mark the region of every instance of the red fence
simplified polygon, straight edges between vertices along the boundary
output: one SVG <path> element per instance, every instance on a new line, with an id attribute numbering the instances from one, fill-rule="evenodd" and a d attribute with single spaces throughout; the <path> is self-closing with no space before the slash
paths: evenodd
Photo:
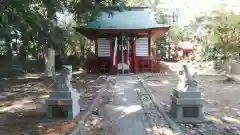
<path id="1" fill-rule="evenodd" d="M 91 57 L 89 58 L 88 58 L 85 64 L 85 70 L 89 73 L 110 73 L 110 57 Z M 160 61 L 161 61 L 160 57 L 150 56 L 137 56 L 136 59 L 136 63 L 135 63 L 137 67 L 137 72 L 160 72 Z M 129 59 L 130 63 L 130 72 L 133 72 L 133 69 L 135 65 L 132 59 Z"/>
<path id="2" fill-rule="evenodd" d="M 89 73 L 106 73 L 110 72 L 110 57 L 89 57 L 86 62 L 85 65 L 85 70 Z"/>
<path id="3" fill-rule="evenodd" d="M 160 61 L 161 61 L 160 57 L 152 56 L 139 56 L 137 57 L 138 65 L 139 72 L 160 72 Z"/>

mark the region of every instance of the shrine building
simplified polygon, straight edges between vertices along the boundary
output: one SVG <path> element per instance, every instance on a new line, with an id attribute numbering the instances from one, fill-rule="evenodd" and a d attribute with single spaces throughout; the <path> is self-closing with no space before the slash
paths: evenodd
<path id="1" fill-rule="evenodd" d="M 89 23 L 84 27 L 78 27 L 74 29 L 89 39 L 95 41 L 95 55 L 92 57 L 88 57 L 85 65 L 88 72 L 117 73 L 127 73 L 131 72 L 135 73 L 140 72 L 160 72 L 160 62 L 161 58 L 156 56 L 154 45 L 152 39 L 160 36 L 164 36 L 167 31 L 169 30 L 169 26 L 158 24 L 157 23 L 153 15 L 150 14 L 147 7 L 127 7 L 120 11 L 119 8 L 113 7 L 106 7 L 102 9 L 102 13 L 93 21 Z"/>
<path id="2" fill-rule="evenodd" d="M 179 42 L 175 50 L 176 50 L 177 56 L 177 60 L 194 60 L 195 58 L 196 48 L 194 44 L 190 42 L 184 41 L 186 42 Z"/>

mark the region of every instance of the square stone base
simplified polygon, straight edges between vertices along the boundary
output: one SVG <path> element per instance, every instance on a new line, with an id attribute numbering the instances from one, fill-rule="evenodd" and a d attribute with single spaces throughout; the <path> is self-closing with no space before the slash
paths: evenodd
<path id="1" fill-rule="evenodd" d="M 118 70 L 118 74 L 128 74 L 129 72 L 129 70 Z"/>
<path id="2" fill-rule="evenodd" d="M 58 91 L 54 91 L 54 94 L 49 94 L 52 95 L 56 95 L 54 96 L 50 96 L 49 99 L 46 100 L 46 105 L 47 107 L 46 112 L 47 118 L 52 119 L 65 119 L 67 120 L 75 118 L 78 113 L 80 112 L 80 103 L 79 105 L 80 94 L 75 90 L 77 89 L 72 89 L 71 91 L 67 92 Z M 67 98 L 61 98 L 67 96 L 65 97 L 69 97 Z M 64 93 L 65 94 L 67 95 L 64 96 Z M 55 96 L 58 95 L 60 96 Z"/>
<path id="3" fill-rule="evenodd" d="M 203 93 L 200 91 L 179 91 L 175 89 L 173 89 L 172 95 L 177 98 L 198 98 L 203 97 Z"/>
<path id="4" fill-rule="evenodd" d="M 52 118 L 67 119 L 73 119 L 72 106 L 73 105 L 48 105 L 47 109 L 46 114 L 48 118 Z"/>
<path id="5" fill-rule="evenodd" d="M 172 102 L 171 107 L 170 113 L 171 117 L 172 117 L 177 121 L 175 122 L 188 123 L 200 123 L 205 121 L 204 114 L 203 105 L 178 105 L 174 102 Z"/>
<path id="6" fill-rule="evenodd" d="M 124 63 L 118 63 L 118 68 L 117 66 L 118 72 L 120 75 L 121 73 L 124 74 L 128 74 L 129 72 L 129 65 L 128 65 Z"/>
<path id="7" fill-rule="evenodd" d="M 170 97 L 172 102 L 171 106 L 170 115 L 177 121 L 175 122 L 190 123 L 198 123 L 203 122 L 205 121 L 204 114 L 204 108 L 203 110 L 204 101 L 203 94 L 199 91 L 187 91 L 185 92 L 174 90 L 171 96 Z"/>

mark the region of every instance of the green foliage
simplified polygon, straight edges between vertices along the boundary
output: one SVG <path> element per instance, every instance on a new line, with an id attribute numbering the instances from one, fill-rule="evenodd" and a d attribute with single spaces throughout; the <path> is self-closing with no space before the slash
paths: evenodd
<path id="1" fill-rule="evenodd" d="M 129 6 L 143 5 L 144 5 L 144 0 L 125 0 L 126 5 Z"/>
<path id="2" fill-rule="evenodd" d="M 189 34 L 190 32 L 187 27 L 181 28 L 177 25 L 173 25 L 170 29 L 168 33 L 169 38 L 171 41 L 172 42 L 175 44 L 178 44 L 179 41 L 184 41 L 189 40 Z"/>
<path id="3" fill-rule="evenodd" d="M 198 17 L 187 26 L 186 25 L 183 29 L 179 29 L 175 27 L 170 30 L 170 36 L 174 41 L 185 40 L 197 42 L 198 46 L 199 44 L 204 49 L 203 54 L 208 57 L 214 58 L 218 55 L 222 55 L 225 57 L 229 57 L 236 54 L 240 52 L 240 17 L 238 13 L 232 11 L 228 11 L 223 8 L 211 12 L 210 14 L 205 14 L 201 16 Z"/>
<path id="4" fill-rule="evenodd" d="M 66 24 L 64 27 L 68 32 L 67 38 L 65 42 L 64 41 L 64 46 L 61 50 L 62 54 L 66 56 L 75 55 L 75 56 L 84 60 L 91 51 L 92 51 L 93 43 L 89 40 L 80 34 L 74 31 L 72 23 L 68 23 L 70 24 Z"/>
<path id="5" fill-rule="evenodd" d="M 38 50 L 44 46 L 51 47 L 57 49 L 62 49 L 62 47 L 66 47 L 66 43 L 71 43 L 70 40 L 76 40 L 78 37 L 69 37 L 69 35 L 73 36 L 74 34 L 64 27 L 60 27 L 56 14 L 65 11 L 70 12 L 74 17 L 78 25 L 83 25 L 92 20 L 96 18 L 100 13 L 100 8 L 103 6 L 108 6 L 113 4 L 111 0 L 98 0 L 94 1 L 88 0 L 70 0 L 66 1 L 50 0 L 9 0 L 4 2 L 0 9 L 0 38 L 3 42 L 1 45 L 1 53 L 5 53 L 4 49 L 11 53 L 13 49 L 11 45 L 16 38 L 12 32 L 16 31 L 20 33 L 20 37 L 18 37 L 18 40 L 22 41 L 20 47 L 21 52 L 27 51 L 34 53 L 34 50 Z M 120 6 L 124 5 L 126 1 L 122 0 L 115 0 L 116 5 L 120 7 Z M 34 43 L 34 49 L 30 49 Z"/>
<path id="6" fill-rule="evenodd" d="M 240 36 L 240 15 L 234 12 L 228 12 L 228 11 L 221 9 L 223 10 L 220 10 L 213 12 L 211 19 L 207 24 L 206 26 L 208 30 L 209 34 L 208 35 L 208 40 L 212 42 L 211 43 L 221 50 L 226 57 L 229 54 L 233 54 L 239 52 Z"/>
<path id="7" fill-rule="evenodd" d="M 60 46 L 63 38 L 62 30 L 54 24 L 51 20 L 53 17 L 50 20 L 49 15 L 54 16 L 54 15 L 57 11 L 61 11 L 61 6 L 60 6 L 58 1 L 51 1 L 45 0 L 39 1 L 35 0 L 26 0 L 22 1 L 16 0 L 9 0 L 6 5 L 4 9 L 2 8 L 0 12 L 1 16 L 2 17 L 0 21 L 1 35 L 2 39 L 7 39 L 5 38 L 9 37 L 13 40 L 11 32 L 12 34 L 13 29 L 20 32 L 22 36 L 21 35 L 21 40 L 22 40 L 27 44 L 32 39 L 34 39 L 43 45 L 47 45 L 51 47 L 56 47 Z M 47 14 L 44 13 L 47 12 Z"/>
<path id="8" fill-rule="evenodd" d="M 160 50 L 160 55 L 161 57 L 165 57 L 165 56 L 168 51 L 169 43 L 166 39 L 166 38 L 161 37 L 161 38 L 156 39 L 155 41 L 157 49 Z"/>

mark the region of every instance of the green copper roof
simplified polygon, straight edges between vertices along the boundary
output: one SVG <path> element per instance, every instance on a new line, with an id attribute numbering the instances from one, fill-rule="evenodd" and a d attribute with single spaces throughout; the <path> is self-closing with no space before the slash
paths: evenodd
<path id="1" fill-rule="evenodd" d="M 153 15 L 152 15 L 145 9 L 137 10 L 131 9 L 133 10 L 125 10 L 121 11 L 113 10 L 109 12 L 102 12 L 100 16 L 94 21 L 89 23 L 85 28 L 98 29 L 149 29 L 154 28 L 169 27 L 169 26 L 158 24 L 157 23 Z"/>

